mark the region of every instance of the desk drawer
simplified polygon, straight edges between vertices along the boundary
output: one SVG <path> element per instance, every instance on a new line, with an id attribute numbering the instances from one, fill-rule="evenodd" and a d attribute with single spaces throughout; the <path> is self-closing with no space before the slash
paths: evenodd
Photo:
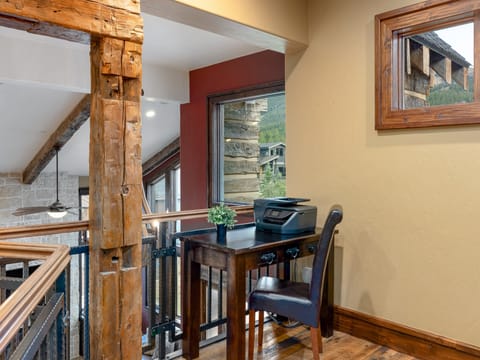
<path id="1" fill-rule="evenodd" d="M 261 266 L 283 262 L 306 256 L 313 255 L 315 251 L 316 241 L 311 242 L 291 243 L 287 245 L 276 246 L 262 252 L 250 254 L 246 255 L 245 262 L 247 270 L 254 269 Z"/>

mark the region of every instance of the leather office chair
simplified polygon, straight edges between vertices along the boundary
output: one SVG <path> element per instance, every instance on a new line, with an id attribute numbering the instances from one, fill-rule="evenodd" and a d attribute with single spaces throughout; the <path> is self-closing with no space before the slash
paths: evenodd
<path id="1" fill-rule="evenodd" d="M 302 323 L 310 327 L 313 355 L 313 359 L 319 360 L 319 352 L 323 352 L 320 325 L 320 311 L 324 280 L 328 256 L 333 243 L 333 236 L 336 225 L 342 221 L 343 211 L 341 206 L 335 205 L 330 210 L 323 227 L 314 257 L 312 271 L 312 276 L 310 284 L 285 280 L 266 276 L 260 278 L 255 289 L 250 293 L 248 301 L 249 309 L 249 335 L 248 360 L 253 359 L 255 324 L 255 312 L 259 310 L 258 343 L 258 351 L 262 349 L 263 337 L 263 331 L 264 311 L 271 312 Z"/>

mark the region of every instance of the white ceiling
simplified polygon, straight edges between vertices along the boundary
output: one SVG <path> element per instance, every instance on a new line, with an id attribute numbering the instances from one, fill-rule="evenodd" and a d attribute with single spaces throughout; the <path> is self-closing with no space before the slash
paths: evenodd
<path id="1" fill-rule="evenodd" d="M 31 34 L 21 31 L 0 27 L 0 44 L 2 51 L 0 62 L 0 165 L 0 173 L 22 171 L 53 132 L 89 89 L 89 46 Z M 145 95 L 142 99 L 142 113 L 152 109 L 156 115 L 150 119 L 142 115 L 142 159 L 146 160 L 180 135 L 179 110 L 180 103 L 188 101 L 188 71 L 263 50 L 259 47 L 209 32 L 147 14 L 142 14 L 144 19 L 143 76 Z M 89 125 L 88 120 L 59 152 L 59 171 L 83 176 L 88 174 L 88 159 Z M 54 161 L 43 171 L 54 171 Z"/>

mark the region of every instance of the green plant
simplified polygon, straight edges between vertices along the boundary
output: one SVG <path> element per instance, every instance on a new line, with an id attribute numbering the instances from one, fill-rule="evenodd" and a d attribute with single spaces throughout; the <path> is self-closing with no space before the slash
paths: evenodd
<path id="1" fill-rule="evenodd" d="M 272 168 L 268 165 L 267 165 L 264 172 L 261 176 L 260 183 L 260 193 L 262 198 L 277 197 L 284 197 L 286 194 L 286 190 L 285 181 L 278 172 L 274 174 Z"/>
<path id="2" fill-rule="evenodd" d="M 225 224 L 227 228 L 232 229 L 236 221 L 235 219 L 236 213 L 234 210 L 222 203 L 222 204 L 209 208 L 208 213 L 208 219 L 207 217 L 208 222 L 212 223 L 216 225 L 221 224 Z"/>

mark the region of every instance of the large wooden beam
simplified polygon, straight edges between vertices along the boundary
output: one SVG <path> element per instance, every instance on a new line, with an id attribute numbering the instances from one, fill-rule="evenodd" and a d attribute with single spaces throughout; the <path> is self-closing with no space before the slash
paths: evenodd
<path id="1" fill-rule="evenodd" d="M 62 122 L 58 128 L 53 132 L 47 141 L 37 153 L 22 173 L 22 182 L 26 184 L 31 184 L 48 164 L 55 155 L 55 149 L 60 149 L 75 133 L 85 122 L 90 117 L 90 105 L 91 107 L 90 95 L 85 95 L 82 99 L 70 113 Z"/>
<path id="2" fill-rule="evenodd" d="M 88 41 L 91 35 L 100 36 L 109 36 L 139 43 L 143 43 L 143 22 L 140 15 L 140 0 L 134 0 L 50 0 L 42 3 L 37 0 L 20 0 L 16 1 L 0 1 L 0 25 L 12 27 L 54 37 L 83 42 Z"/>
<path id="3" fill-rule="evenodd" d="M 454 81 L 458 84 L 466 91 L 468 91 L 469 86 L 468 81 L 468 68 L 462 66 L 454 63 L 452 63 L 452 77 Z"/>
<path id="4" fill-rule="evenodd" d="M 89 205 L 90 231 L 90 339 L 91 359 L 129 360 L 141 358 L 141 285 L 142 185 L 140 100 L 141 88 L 141 45 L 116 39 L 104 38 L 91 41 L 92 107 L 90 125 L 90 169 L 89 173 L 90 201 Z"/>
<path id="5" fill-rule="evenodd" d="M 452 80 L 452 60 L 442 55 L 441 55 L 437 57 L 439 58 L 439 59 L 435 61 L 431 61 L 431 64 L 430 64 L 432 68 L 447 84 L 451 84 Z M 463 83 L 460 85 L 463 86 Z"/>
<path id="6" fill-rule="evenodd" d="M 414 44 L 409 50 L 410 54 L 410 63 L 406 65 L 409 69 L 412 65 L 422 72 L 427 76 L 429 76 L 430 70 L 430 49 L 423 45 L 418 46 L 418 44 Z M 413 45 L 412 41 L 409 43 Z"/>

